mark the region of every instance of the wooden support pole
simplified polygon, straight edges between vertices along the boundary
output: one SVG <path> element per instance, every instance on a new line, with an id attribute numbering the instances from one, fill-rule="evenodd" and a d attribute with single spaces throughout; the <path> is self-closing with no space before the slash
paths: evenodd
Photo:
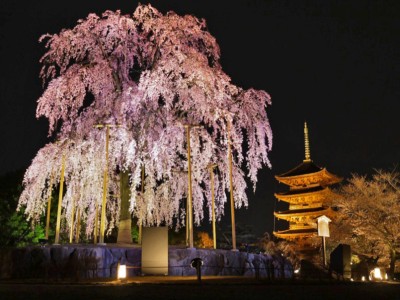
<path id="1" fill-rule="evenodd" d="M 79 243 L 80 242 L 80 238 L 81 222 L 81 216 L 79 206 L 77 209 L 77 214 L 76 212 L 77 216 L 76 226 L 75 239 L 75 243 Z"/>
<path id="2" fill-rule="evenodd" d="M 70 228 L 69 243 L 72 244 L 73 240 L 74 223 L 75 221 L 75 199 L 73 199 L 73 201 L 71 211 L 71 221 Z"/>
<path id="3" fill-rule="evenodd" d="M 100 233 L 99 244 L 104 244 L 104 240 L 106 212 L 106 204 L 108 189 L 108 162 L 109 156 L 108 152 L 109 140 L 109 130 L 110 126 L 106 125 L 106 134 L 105 155 L 105 163 L 103 179 L 103 192 L 102 203 L 101 212 L 100 229 Z"/>
<path id="4" fill-rule="evenodd" d="M 216 223 L 215 208 L 215 204 L 214 177 L 214 169 L 217 165 L 215 164 L 213 164 L 209 166 L 210 174 L 211 192 L 212 208 L 211 207 L 212 213 L 212 222 L 213 240 L 213 246 L 215 250 L 217 248 L 216 243 Z"/>
<path id="5" fill-rule="evenodd" d="M 47 210 L 46 222 L 46 226 L 45 237 L 47 241 L 49 237 L 50 215 L 51 213 L 52 188 L 54 176 L 53 173 L 53 171 L 50 178 L 49 187 L 50 191 L 48 199 Z"/>
<path id="6" fill-rule="evenodd" d="M 57 213 L 56 229 L 55 240 L 55 244 L 58 245 L 59 243 L 60 234 L 61 216 L 61 212 L 63 193 L 64 178 L 65 170 L 65 153 L 62 157 L 62 162 L 60 179 L 59 192 L 58 206 Z"/>
<path id="7" fill-rule="evenodd" d="M 188 170 L 188 195 L 187 212 L 188 216 L 189 244 L 189 248 L 194 248 L 193 237 L 193 221 L 192 200 L 192 188 L 191 167 L 191 159 L 190 138 L 190 131 L 191 127 L 190 125 L 186 125 L 187 143 L 187 148 Z"/>
<path id="8" fill-rule="evenodd" d="M 231 216 L 232 238 L 232 250 L 236 251 L 237 250 L 236 245 L 236 237 L 235 218 L 235 211 L 234 196 L 233 175 L 232 176 L 233 169 L 232 171 L 233 165 L 232 153 L 231 144 L 231 123 L 229 119 L 228 121 L 227 127 L 228 135 L 228 149 L 229 169 L 230 191 L 230 196 Z"/>
<path id="9" fill-rule="evenodd" d="M 141 172 L 141 193 L 142 197 L 144 197 L 144 193 L 145 177 L 145 169 L 143 164 Z M 138 240 L 138 244 L 142 245 L 142 228 L 143 226 L 142 222 L 143 222 L 141 218 L 139 220 L 139 225 Z"/>
<path id="10" fill-rule="evenodd" d="M 96 200 L 95 207 L 95 211 L 94 228 L 94 244 L 97 244 L 98 240 L 98 204 Z"/>

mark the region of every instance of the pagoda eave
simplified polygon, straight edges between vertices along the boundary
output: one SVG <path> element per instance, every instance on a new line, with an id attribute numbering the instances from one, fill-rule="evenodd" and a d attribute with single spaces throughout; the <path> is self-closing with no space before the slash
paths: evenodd
<path id="1" fill-rule="evenodd" d="M 278 200 L 293 204 L 305 203 L 316 202 L 320 202 L 330 195 L 334 193 L 327 187 L 317 191 L 312 191 L 301 193 L 275 193 L 274 195 Z"/>
<path id="2" fill-rule="evenodd" d="M 280 182 L 292 187 L 301 186 L 308 186 L 314 184 L 319 184 L 325 186 L 330 185 L 341 182 L 343 179 L 329 172 L 324 168 L 319 171 L 311 173 L 288 176 L 276 175 L 275 178 Z"/>
<path id="3" fill-rule="evenodd" d="M 275 232 L 275 230 L 273 233 L 276 237 L 284 239 L 289 240 L 295 239 L 301 237 L 309 237 L 316 236 L 318 232 L 317 229 L 309 229 L 303 230 L 305 229 L 298 230 L 294 230 L 290 229 L 288 230 L 279 231 Z"/>
<path id="4" fill-rule="evenodd" d="M 329 207 L 321 207 L 320 209 L 304 210 L 295 210 L 297 211 L 291 210 L 280 212 L 274 212 L 274 216 L 278 218 L 279 219 L 283 219 L 288 221 L 293 218 L 310 217 L 315 217 L 315 218 L 322 215 L 331 215 L 332 211 Z"/>

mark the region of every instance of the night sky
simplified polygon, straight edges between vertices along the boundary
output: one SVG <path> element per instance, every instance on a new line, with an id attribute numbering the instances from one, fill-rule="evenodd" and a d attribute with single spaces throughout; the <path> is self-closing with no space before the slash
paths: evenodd
<path id="1" fill-rule="evenodd" d="M 303 161 L 304 155 L 303 123 L 307 121 L 310 134 L 311 157 L 316 164 L 343 178 L 348 178 L 352 173 L 371 174 L 374 168 L 390 170 L 400 163 L 399 104 L 400 57 L 398 47 L 400 43 L 400 6 L 398 1 L 284 1 L 248 0 L 226 1 L 190 0 L 149 1 L 164 14 L 171 9 L 180 15 L 191 14 L 207 20 L 209 30 L 221 47 L 223 68 L 237 86 L 266 90 L 272 97 L 273 104 L 267 111 L 274 135 L 273 150 L 270 155 L 273 168 L 260 170 L 258 187 L 254 195 L 249 188 L 249 209 L 237 211 L 237 223 L 250 224 L 257 235 L 273 230 L 274 193 L 285 190 L 285 186 L 277 183 L 273 176 L 287 171 Z M 0 175 L 27 167 L 39 149 L 47 143 L 47 119 L 35 119 L 36 101 L 43 91 L 39 77 L 40 66 L 38 61 L 45 52 L 44 45 L 37 42 L 43 33 L 57 33 L 63 28 L 72 28 L 78 19 L 86 17 L 90 12 L 101 13 L 107 9 L 114 10 L 119 9 L 125 14 L 132 14 L 139 2 L 130 0 L 62 1 L 23 1 L 1 0 L 0 5 L 0 64 L 1 68 L 0 93 L 0 135 L 1 139 L 0 162 Z M 227 208 L 225 220 L 231 219 Z M 277 210 L 283 204 L 277 203 Z"/>

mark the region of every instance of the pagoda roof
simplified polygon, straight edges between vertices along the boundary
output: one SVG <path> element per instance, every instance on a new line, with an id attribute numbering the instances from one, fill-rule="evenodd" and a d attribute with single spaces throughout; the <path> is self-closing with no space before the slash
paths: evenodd
<path id="1" fill-rule="evenodd" d="M 330 212 L 330 208 L 325 206 L 321 207 L 301 209 L 288 210 L 280 212 L 274 212 L 274 214 L 277 218 L 281 218 L 286 219 L 291 216 L 299 216 L 299 217 L 303 216 L 307 216 L 328 214 Z"/>
<path id="2" fill-rule="evenodd" d="M 311 160 L 304 160 L 302 163 L 287 172 L 280 175 L 276 175 L 275 177 L 278 181 L 291 186 L 303 186 L 316 185 L 314 184 L 325 186 L 333 184 L 340 182 L 343 179 L 327 171 L 326 168 L 322 168 L 317 165 Z"/>
<path id="3" fill-rule="evenodd" d="M 275 193 L 274 196 L 278 199 L 286 202 L 293 203 L 303 203 L 318 202 L 322 201 L 327 197 L 332 194 L 334 194 L 329 187 L 316 186 L 309 188 L 299 188 L 291 189 L 285 192 Z"/>
<path id="4" fill-rule="evenodd" d="M 292 196 L 304 194 L 318 193 L 329 189 L 328 187 L 315 186 L 315 187 L 306 188 L 302 189 L 292 189 L 285 192 L 281 192 L 276 194 L 276 195 L 281 196 Z"/>
<path id="5" fill-rule="evenodd" d="M 315 228 L 308 228 L 306 229 L 291 229 L 275 232 L 274 230 L 273 234 L 278 237 L 281 238 L 288 238 L 292 237 L 293 238 L 303 236 L 312 236 L 317 234 L 318 230 Z"/>
<path id="6" fill-rule="evenodd" d="M 287 172 L 284 173 L 280 175 L 275 176 L 277 177 L 288 177 L 302 175 L 316 173 L 324 169 L 318 166 L 311 160 L 309 161 L 303 161 L 303 162 Z"/>

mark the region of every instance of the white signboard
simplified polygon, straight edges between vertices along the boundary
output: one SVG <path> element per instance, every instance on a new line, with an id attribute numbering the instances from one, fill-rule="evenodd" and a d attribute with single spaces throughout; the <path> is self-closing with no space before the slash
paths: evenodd
<path id="1" fill-rule="evenodd" d="M 318 222 L 318 236 L 327 237 L 331 236 L 330 235 L 329 230 L 329 222 L 331 222 L 331 219 L 330 219 L 324 215 L 321 216 L 317 218 Z"/>

